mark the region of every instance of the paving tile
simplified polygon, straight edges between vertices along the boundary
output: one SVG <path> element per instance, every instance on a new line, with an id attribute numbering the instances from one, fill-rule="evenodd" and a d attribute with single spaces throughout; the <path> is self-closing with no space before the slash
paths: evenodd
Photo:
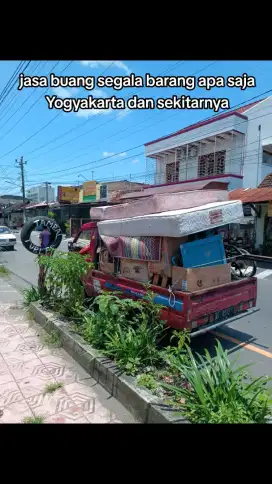
<path id="1" fill-rule="evenodd" d="M 56 380 L 56 381 L 61 382 L 65 384 L 73 383 L 85 378 L 89 378 L 89 374 L 81 367 L 71 360 L 69 360 L 51 355 L 46 357 L 41 357 L 41 360 L 44 364 L 47 369 L 50 373 Z"/>
<path id="2" fill-rule="evenodd" d="M 0 339 L 10 338 L 14 336 L 18 336 L 18 334 L 15 328 L 11 325 L 6 324 L 0 326 Z"/>
<path id="3" fill-rule="evenodd" d="M 23 336 L 24 339 L 31 337 L 31 338 L 36 337 L 38 338 L 43 336 L 43 330 L 41 329 L 39 330 L 29 325 L 27 331 L 23 332 L 22 336 Z M 20 326 L 19 325 L 15 327 L 17 328 L 16 329 Z"/>
<path id="4" fill-rule="evenodd" d="M 0 338 L 0 351 L 2 355 L 4 354 L 11 353 L 11 352 L 16 350 L 18 346 L 23 344 L 25 343 L 22 337 L 18 335 L 14 336 L 10 338 L 8 336 L 4 338 Z"/>
<path id="5" fill-rule="evenodd" d="M 56 391 L 52 394 L 39 394 L 29 398 L 27 398 L 27 402 L 35 415 L 42 415 L 46 417 L 46 418 L 53 415 L 68 411 L 74 408 L 75 404 L 67 394 L 64 390 L 61 389 Z"/>
<path id="6" fill-rule="evenodd" d="M 50 417 L 45 420 L 45 423 L 51 423 L 64 424 L 68 423 L 68 424 L 72 423 L 76 424 L 83 423 L 89 423 L 87 419 L 83 416 L 79 416 L 75 419 L 70 417 L 70 418 L 65 415 L 61 414 L 57 414 Z"/>
<path id="7" fill-rule="evenodd" d="M 34 353 L 30 351 L 28 352 L 17 351 L 13 351 L 13 352 L 6 354 L 4 354 L 4 357 L 7 364 L 9 365 L 10 363 L 13 364 L 13 362 L 25 362 L 30 361 L 34 359 L 37 359 L 37 355 Z"/>
<path id="8" fill-rule="evenodd" d="M 0 383 L 2 384 L 14 381 L 14 377 L 13 376 L 9 370 L 8 367 L 2 367 L 0 364 Z"/>
<path id="9" fill-rule="evenodd" d="M 95 391 L 93 390 L 91 386 L 82 385 L 82 384 L 77 382 L 65 385 L 65 389 L 67 393 L 71 398 L 76 405 L 84 412 L 93 413 L 95 406 L 95 399 L 97 395 Z"/>
<path id="10" fill-rule="evenodd" d="M 24 418 L 33 416 L 30 408 L 25 400 L 22 400 L 22 401 L 11 404 L 6 407 L 2 408 L 3 414 L 0 418 L 0 423 L 23 423 Z"/>
<path id="11" fill-rule="evenodd" d="M 45 381 L 50 377 L 50 373 L 46 369 L 45 367 L 38 358 L 36 358 L 29 361 L 24 362 L 17 359 L 12 359 L 6 360 L 8 366 L 11 372 L 16 380 L 21 380 L 28 377 L 33 376 L 38 376 Z"/>
<path id="12" fill-rule="evenodd" d="M 22 400 L 24 399 L 22 394 L 19 389 L 19 388 L 15 381 L 11 381 L 11 382 L 0 384 L 0 407 L 4 407 Z M 1 383 L 1 378 L 0 381 Z"/>
<path id="13" fill-rule="evenodd" d="M 50 349 L 45 345 L 43 343 L 41 339 L 41 338 L 34 336 L 36 337 L 29 337 L 25 339 L 25 345 L 29 347 L 31 351 L 35 353 L 38 357 L 43 357 L 47 356 L 51 354 Z"/>
<path id="14" fill-rule="evenodd" d="M 35 396 L 43 393 L 47 384 L 54 384 L 55 380 L 48 374 L 47 373 L 46 378 L 38 376 L 32 376 L 32 375 L 25 378 L 17 381 L 17 383 L 21 391 L 25 398 L 35 397 Z"/>

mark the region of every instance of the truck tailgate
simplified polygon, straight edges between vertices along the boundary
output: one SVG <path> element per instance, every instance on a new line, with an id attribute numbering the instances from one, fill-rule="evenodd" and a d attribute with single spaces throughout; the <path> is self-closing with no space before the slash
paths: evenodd
<path id="1" fill-rule="evenodd" d="M 218 287 L 191 293 L 185 308 L 187 320 L 192 322 L 192 330 L 202 325 L 215 323 L 230 318 L 256 306 L 257 292 L 257 278 L 245 278 L 247 279 L 232 282 Z"/>

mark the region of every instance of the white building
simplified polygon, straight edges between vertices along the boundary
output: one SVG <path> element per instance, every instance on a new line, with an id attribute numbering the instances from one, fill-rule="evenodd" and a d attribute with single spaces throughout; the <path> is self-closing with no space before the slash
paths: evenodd
<path id="1" fill-rule="evenodd" d="M 49 185 L 48 184 L 47 188 L 45 184 L 39 186 L 31 188 L 32 189 L 27 190 L 26 194 L 26 198 L 30 200 L 32 202 L 43 202 L 47 201 L 47 190 L 48 192 L 48 202 L 52 202 L 55 201 L 55 190 Z"/>
<path id="2" fill-rule="evenodd" d="M 262 100 L 254 102 L 232 111 L 213 116 L 209 119 L 184 128 L 176 132 L 145 144 L 146 166 L 146 183 L 167 184 L 180 181 L 185 183 L 202 179 L 229 182 L 228 190 L 239 188 L 254 188 L 258 186 L 267 174 L 272 172 L 272 96 Z"/>

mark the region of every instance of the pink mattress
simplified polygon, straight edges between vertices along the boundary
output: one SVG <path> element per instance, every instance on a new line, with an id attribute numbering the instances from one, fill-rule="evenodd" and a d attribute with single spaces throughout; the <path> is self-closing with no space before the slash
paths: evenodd
<path id="1" fill-rule="evenodd" d="M 105 220 L 112 220 L 135 217 L 138 216 L 152 214 L 174 210 L 191 208 L 215 202 L 228 201 L 228 192 L 224 190 L 198 190 L 200 191 L 183 192 L 155 195 L 129 203 L 109 206 L 95 207 L 91 208 L 90 213 L 91 219 L 100 221 Z"/>

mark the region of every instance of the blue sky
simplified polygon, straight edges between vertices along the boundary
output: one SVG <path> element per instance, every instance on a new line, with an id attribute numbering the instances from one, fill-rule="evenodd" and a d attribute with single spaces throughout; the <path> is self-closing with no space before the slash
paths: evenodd
<path id="1" fill-rule="evenodd" d="M 243 91 L 237 88 L 214 88 L 209 92 L 197 87 L 193 92 L 182 88 L 126 88 L 121 91 L 104 88 L 102 93 L 89 91 L 82 89 L 54 90 L 50 88 L 29 88 L 18 91 L 16 85 L 4 100 L 0 98 L 0 195 L 5 193 L 20 194 L 19 170 L 15 166 L 15 159 L 23 155 L 26 161 L 26 189 L 49 180 L 53 186 L 82 183 L 84 178 L 97 180 L 128 179 L 144 182 L 145 164 L 143 144 L 212 115 L 214 111 L 192 110 L 134 110 L 121 113 L 117 111 L 99 113 L 93 112 L 65 113 L 58 110 L 49 110 L 43 96 L 56 94 L 62 97 L 86 97 L 90 95 L 126 97 L 130 93 L 139 91 L 140 97 L 170 97 L 175 94 L 180 96 L 184 94 L 193 97 L 226 97 L 230 99 L 230 107 L 241 103 L 270 89 L 272 78 L 272 61 L 179 61 L 74 61 L 70 64 L 66 61 L 38 61 L 31 61 L 24 74 L 46 76 L 53 72 L 58 75 L 67 67 L 63 75 L 72 76 L 99 76 L 105 71 L 105 75 L 122 76 L 132 73 L 143 76 L 148 72 L 154 76 L 162 74 L 180 76 L 198 75 L 221 76 L 237 76 L 245 73 L 256 77 L 257 86 Z M 20 62 L 0 61 L 0 94 Z M 122 155 L 112 156 L 122 151 Z"/>

